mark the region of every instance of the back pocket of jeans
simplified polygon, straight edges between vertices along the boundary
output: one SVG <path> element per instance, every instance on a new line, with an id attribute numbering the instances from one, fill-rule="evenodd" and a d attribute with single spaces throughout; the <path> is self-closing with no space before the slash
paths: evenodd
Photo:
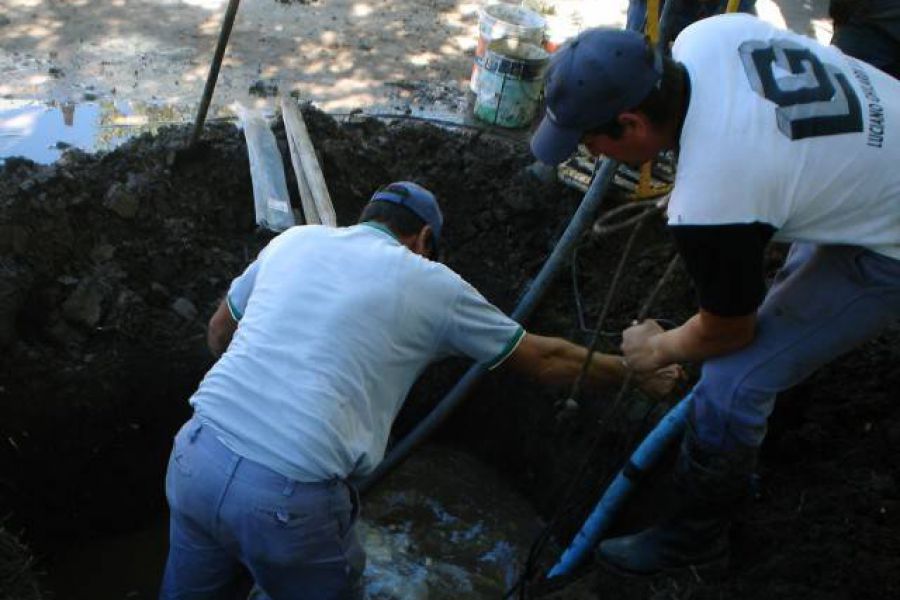
<path id="1" fill-rule="evenodd" d="M 264 522 L 278 528 L 289 529 L 305 526 L 310 520 L 310 514 L 302 512 L 296 512 L 286 507 L 256 507 L 254 510 L 255 516 Z"/>

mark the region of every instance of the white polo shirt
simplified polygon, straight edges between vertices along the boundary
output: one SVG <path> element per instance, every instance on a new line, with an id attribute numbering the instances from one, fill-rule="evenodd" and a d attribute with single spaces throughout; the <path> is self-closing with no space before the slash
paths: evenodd
<path id="1" fill-rule="evenodd" d="M 200 419 L 215 429 L 223 443 L 241 456 L 260 463 L 288 477 L 304 482 L 363 476 L 372 471 L 384 455 L 390 428 L 411 386 L 428 364 L 447 355 L 466 355 L 494 367 L 504 360 L 524 337 L 524 329 L 483 298 L 471 285 L 445 266 L 412 253 L 387 230 L 374 222 L 343 228 L 315 226 L 294 227 L 275 238 L 232 284 L 226 301 L 239 325 L 226 352 L 207 374 L 190 401 Z"/>

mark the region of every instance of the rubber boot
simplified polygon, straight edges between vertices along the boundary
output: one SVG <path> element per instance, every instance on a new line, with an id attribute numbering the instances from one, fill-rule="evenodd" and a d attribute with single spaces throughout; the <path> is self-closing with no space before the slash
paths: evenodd
<path id="1" fill-rule="evenodd" d="M 646 575 L 692 567 L 700 570 L 719 569 L 726 567 L 729 551 L 728 534 L 732 516 L 750 496 L 752 474 L 756 464 L 757 448 L 743 447 L 725 452 L 702 448 L 690 425 L 684 436 L 675 469 L 674 480 L 677 496 L 671 516 L 658 525 L 633 535 L 605 540 L 599 545 L 598 556 L 606 563 L 619 571 L 631 574 Z"/>

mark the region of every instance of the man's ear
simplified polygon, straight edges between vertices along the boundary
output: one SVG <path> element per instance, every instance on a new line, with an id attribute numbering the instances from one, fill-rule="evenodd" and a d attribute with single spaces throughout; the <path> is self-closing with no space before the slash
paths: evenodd
<path id="1" fill-rule="evenodd" d="M 625 133 L 642 133 L 646 127 L 646 117 L 640 113 L 634 112 L 623 112 L 618 115 L 617 120 L 622 127 Z"/>
<path id="2" fill-rule="evenodd" d="M 430 225 L 424 225 L 416 236 L 412 248 L 415 253 L 427 258 L 432 258 L 433 244 L 432 245 L 433 236 L 433 232 Z"/>
<path id="3" fill-rule="evenodd" d="M 625 135 L 636 136 L 642 139 L 652 135 L 655 130 L 650 120 L 643 112 L 635 111 L 628 111 L 620 114 L 618 118 L 619 122 L 622 126 Z"/>

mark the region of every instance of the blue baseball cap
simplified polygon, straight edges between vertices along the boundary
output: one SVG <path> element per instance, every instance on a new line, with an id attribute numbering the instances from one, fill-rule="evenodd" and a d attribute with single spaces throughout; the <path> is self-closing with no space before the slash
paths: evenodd
<path id="1" fill-rule="evenodd" d="M 435 245 L 439 243 L 443 221 L 443 217 L 435 197 L 429 190 L 415 183 L 407 181 L 399 181 L 384 186 L 375 192 L 369 202 L 383 201 L 398 204 L 410 210 L 431 228 Z"/>
<path id="2" fill-rule="evenodd" d="M 585 132 L 608 123 L 623 111 L 638 105 L 662 79 L 662 56 L 652 51 L 642 35 L 636 31 L 607 28 L 587 29 L 565 45 L 553 56 L 545 79 L 545 116 L 531 140 L 532 153 L 542 162 L 553 165 L 560 163 L 574 152 Z"/>

